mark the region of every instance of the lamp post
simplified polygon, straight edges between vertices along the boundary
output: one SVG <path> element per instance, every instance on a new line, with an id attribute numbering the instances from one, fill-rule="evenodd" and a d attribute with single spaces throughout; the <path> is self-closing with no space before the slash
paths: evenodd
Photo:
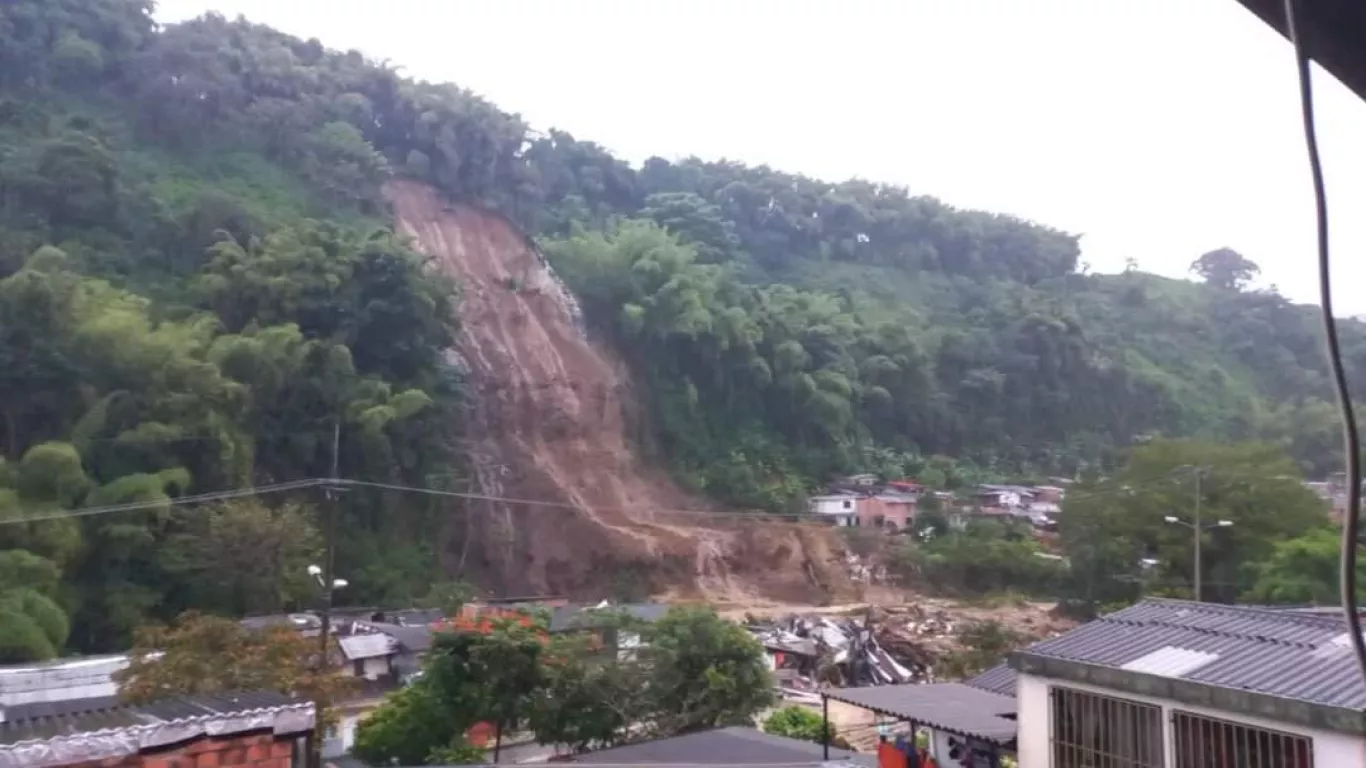
<path id="1" fill-rule="evenodd" d="M 324 666 L 326 663 L 330 625 L 330 618 L 334 592 L 350 585 L 346 579 L 334 578 L 329 586 L 323 577 L 323 569 L 315 564 L 310 564 L 307 569 L 308 574 L 313 577 L 323 590 L 324 600 L 322 614 L 322 623 L 320 635 L 320 649 Z"/>
<path id="2" fill-rule="evenodd" d="M 331 611 L 334 592 L 348 586 L 348 581 L 340 578 L 331 579 L 330 586 L 323 576 L 323 568 L 315 564 L 309 564 L 306 571 L 322 588 L 324 599 L 321 622 L 318 671 L 320 675 L 328 667 L 328 644 L 330 631 Z M 324 745 L 318 742 L 309 753 L 307 764 L 312 768 L 320 768 L 322 761 L 321 753 Z"/>
<path id="3" fill-rule="evenodd" d="M 1205 531 L 1217 528 L 1231 527 L 1234 523 L 1228 520 L 1221 519 L 1209 524 L 1202 524 L 1200 520 L 1200 509 L 1197 497 L 1197 502 L 1195 510 L 1194 522 L 1189 522 L 1174 516 L 1168 516 L 1164 517 L 1165 522 L 1183 526 L 1191 529 L 1193 537 L 1194 558 L 1194 568 L 1193 585 L 1195 602 L 1202 602 L 1202 536 Z"/>

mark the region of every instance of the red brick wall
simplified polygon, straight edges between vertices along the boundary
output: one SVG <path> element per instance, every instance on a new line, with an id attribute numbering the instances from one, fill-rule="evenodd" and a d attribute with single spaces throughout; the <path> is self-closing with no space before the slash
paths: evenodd
<path id="1" fill-rule="evenodd" d="M 219 768 L 223 766 L 240 766 L 244 768 L 291 768 L 294 745 L 293 739 L 277 741 L 270 733 L 223 738 L 205 738 L 170 749 L 99 761 L 88 761 L 70 764 L 65 768 Z"/>

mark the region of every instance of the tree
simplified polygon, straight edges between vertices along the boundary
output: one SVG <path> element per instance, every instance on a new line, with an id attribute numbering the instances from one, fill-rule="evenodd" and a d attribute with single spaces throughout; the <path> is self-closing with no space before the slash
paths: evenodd
<path id="1" fill-rule="evenodd" d="M 1009 591 L 1049 595 L 1055 594 L 1060 575 L 1060 567 L 1055 560 L 1040 556 L 1046 554 L 1026 525 L 992 520 L 971 522 L 964 531 L 951 530 L 939 512 L 918 523 L 919 540 L 905 543 L 894 556 L 894 569 L 907 584 L 923 586 L 949 594 L 978 596 Z"/>
<path id="2" fill-rule="evenodd" d="M 422 764 L 447 750 L 463 750 L 467 745 L 465 734 L 478 722 L 492 722 L 500 733 L 528 715 L 532 698 L 543 685 L 544 628 L 529 618 L 523 619 L 501 618 L 437 634 L 424 661 L 423 674 L 404 689 L 392 695 L 358 727 L 355 754 L 372 763 Z"/>
<path id="3" fill-rule="evenodd" d="M 0 663 L 15 663 L 51 659 L 58 655 L 66 641 L 69 628 L 66 614 L 53 599 L 58 589 L 60 572 L 53 562 L 24 550 L 2 550 L 0 554 Z"/>
<path id="4" fill-rule="evenodd" d="M 255 500 L 237 500 L 195 509 L 181 516 L 178 532 L 169 535 L 161 556 L 168 572 L 183 581 L 194 594 L 193 603 L 206 610 L 217 609 L 232 615 L 273 613 L 305 603 L 316 596 L 317 588 L 307 573 L 307 565 L 317 562 L 323 550 L 313 511 L 288 503 L 273 509 Z"/>
<path id="5" fill-rule="evenodd" d="M 744 628 L 717 615 L 713 609 L 701 607 L 674 607 L 663 617 L 647 628 L 642 637 L 645 647 L 639 653 L 642 663 L 648 671 L 650 697 L 642 719 L 653 724 L 653 728 L 659 735 L 670 735 L 731 725 L 749 725 L 757 713 L 773 702 L 772 678 L 763 661 L 763 648 Z"/>
<path id="6" fill-rule="evenodd" d="M 1242 599 L 1251 602 L 1269 604 L 1314 605 L 1335 605 L 1340 603 L 1340 580 L 1341 534 L 1337 531 L 1327 527 L 1314 529 L 1300 536 L 1275 543 L 1270 558 L 1249 565 L 1256 579 Z M 1366 556 L 1358 555 L 1358 581 L 1366 580 Z"/>
<path id="7" fill-rule="evenodd" d="M 833 724 L 825 723 L 821 716 L 806 707 L 791 705 L 777 709 L 762 723 L 762 731 L 772 734 L 821 743 L 825 743 L 828 738 L 831 745 L 846 749 L 850 748 L 848 742 L 842 737 L 835 735 Z"/>
<path id="8" fill-rule="evenodd" d="M 438 750 L 448 747 L 457 735 L 445 703 L 440 700 L 431 686 L 421 684 L 420 679 L 417 683 L 409 685 L 387 695 L 382 705 L 363 720 L 357 730 L 353 752 L 360 758 L 376 765 L 389 763 L 413 766 L 427 764 Z"/>
<path id="9" fill-rule="evenodd" d="M 528 723 L 540 743 L 566 745 L 576 752 L 611 746 L 629 738 L 631 726 L 647 710 L 649 681 L 646 669 L 640 664 L 602 658 L 571 638 L 557 639 L 557 646 L 548 653 L 553 662 L 547 665 L 545 685 L 532 700 Z"/>
<path id="10" fill-rule="evenodd" d="M 1191 441 L 1155 440 L 1132 450 L 1123 469 L 1102 482 L 1074 486 L 1067 494 L 1060 517 L 1060 533 L 1074 572 L 1070 596 L 1092 604 L 1117 599 L 1138 589 L 1142 558 L 1157 560 L 1158 578 L 1182 585 L 1192 584 L 1193 538 L 1190 528 L 1165 521 L 1169 515 L 1190 524 L 1198 497 L 1202 527 L 1223 519 L 1233 524 L 1203 533 L 1201 558 L 1207 599 L 1230 601 L 1252 586 L 1248 566 L 1271 558 L 1275 542 L 1295 538 L 1327 524 L 1327 509 L 1303 484 L 1293 461 L 1273 445 L 1254 443 L 1223 445 Z"/>
<path id="11" fill-rule="evenodd" d="M 128 668 L 116 674 L 120 698 L 135 703 L 153 701 L 169 695 L 209 695 L 238 691 L 275 691 L 315 702 L 318 716 L 314 742 L 320 744 L 322 735 L 339 720 L 335 705 L 350 692 L 355 681 L 330 664 L 319 665 L 317 642 L 284 625 L 250 630 L 234 620 L 186 612 L 169 626 L 145 626 L 136 633 Z"/>
<path id="12" fill-rule="evenodd" d="M 1241 290 L 1261 272 L 1256 264 L 1230 248 L 1221 248 L 1205 253 L 1191 264 L 1190 270 L 1200 276 L 1207 284 L 1219 288 L 1233 290 Z"/>
<path id="13" fill-rule="evenodd" d="M 1028 641 L 1027 637 L 994 620 L 970 622 L 958 628 L 956 632 L 957 645 L 960 649 L 942 658 L 937 665 L 937 672 L 945 678 L 960 678 L 969 677 L 1002 662 L 1008 653 L 1021 647 Z"/>

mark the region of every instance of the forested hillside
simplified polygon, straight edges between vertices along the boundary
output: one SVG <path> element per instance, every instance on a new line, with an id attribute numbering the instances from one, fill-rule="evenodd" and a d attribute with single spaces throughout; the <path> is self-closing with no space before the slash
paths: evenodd
<path id="1" fill-rule="evenodd" d="M 342 476 L 430 485 L 449 482 L 458 463 L 459 373 L 445 363 L 457 294 L 392 233 L 379 187 L 396 174 L 428 181 L 454 198 L 499 209 L 541 240 L 550 259 L 581 296 L 593 331 L 615 342 L 633 367 L 653 428 L 644 444 L 694 487 L 743 506 L 785 508 L 833 471 L 870 470 L 952 485 L 980 477 L 1073 472 L 1102 464 L 1143 436 L 1261 437 L 1284 443 L 1310 473 L 1329 471 L 1336 453 L 1333 418 L 1312 309 L 1243 286 L 1250 266 L 1226 250 L 1202 257 L 1203 285 L 1142 274 L 1085 275 L 1076 237 L 1010 217 L 959 210 L 899 188 L 856 180 L 837 184 L 738 163 L 653 158 L 637 169 L 561 132 L 542 133 L 459 87 L 410 81 L 388 66 L 249 23 L 213 16 L 157 30 L 148 0 L 11 0 L 0 7 L 0 516 L 290 481 L 330 473 L 334 429 L 339 429 Z M 277 530 L 300 530 L 275 560 L 313 556 L 314 511 L 262 509 L 259 502 L 232 502 L 205 516 L 163 510 L 0 527 L 0 657 L 27 657 L 39 649 L 120 647 L 138 621 L 192 606 L 227 612 L 276 609 L 304 598 L 274 583 L 245 581 L 214 587 L 262 556 L 248 547 L 204 547 L 203 542 L 278 541 Z M 423 542 L 434 510 L 414 499 L 350 493 L 341 504 L 339 566 L 359 574 L 350 601 L 407 600 L 430 584 L 436 559 Z M 1354 322 L 1345 330 L 1355 382 L 1366 374 L 1366 333 Z"/>

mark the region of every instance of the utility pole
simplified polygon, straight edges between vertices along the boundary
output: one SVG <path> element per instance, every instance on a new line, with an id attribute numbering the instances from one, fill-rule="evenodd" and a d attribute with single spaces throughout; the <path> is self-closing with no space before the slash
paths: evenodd
<path id="1" fill-rule="evenodd" d="M 1202 585 L 1202 544 L 1203 530 L 1201 520 L 1201 468 L 1197 467 L 1194 471 L 1195 492 L 1193 520 L 1194 551 L 1193 555 L 1194 565 L 1194 575 L 1193 580 L 1194 596 L 1195 602 L 1202 602 L 1203 598 Z"/>
<path id="2" fill-rule="evenodd" d="M 329 645 L 334 592 L 338 583 L 334 576 L 335 544 L 335 524 L 337 500 L 343 489 L 339 482 L 339 463 L 340 419 L 334 416 L 334 426 L 332 438 L 332 460 L 330 482 L 323 485 L 325 501 L 323 511 L 324 541 L 325 551 L 320 582 L 322 586 L 324 602 L 322 607 L 319 652 L 319 673 L 325 672 L 329 664 Z M 321 768 L 321 742 L 309 757 L 310 768 Z"/>
<path id="3" fill-rule="evenodd" d="M 1191 529 L 1193 538 L 1193 597 L 1196 602 L 1203 602 L 1202 554 L 1203 534 L 1207 529 L 1231 527 L 1235 524 L 1231 520 L 1221 519 L 1207 525 L 1202 522 L 1202 504 L 1201 477 L 1205 467 L 1181 467 L 1193 471 L 1195 482 L 1195 495 L 1192 521 L 1186 521 L 1174 516 L 1164 516 L 1164 522 L 1185 526 Z"/>
<path id="4" fill-rule="evenodd" d="M 322 614 L 322 626 L 320 636 L 320 652 L 325 667 L 327 660 L 331 613 L 333 598 L 335 547 L 335 524 L 337 501 L 343 490 L 339 482 L 339 462 L 340 420 L 334 417 L 334 426 L 332 440 L 332 461 L 330 482 L 323 486 L 325 499 L 324 518 L 324 539 L 325 553 L 322 576 L 325 596 Z"/>

